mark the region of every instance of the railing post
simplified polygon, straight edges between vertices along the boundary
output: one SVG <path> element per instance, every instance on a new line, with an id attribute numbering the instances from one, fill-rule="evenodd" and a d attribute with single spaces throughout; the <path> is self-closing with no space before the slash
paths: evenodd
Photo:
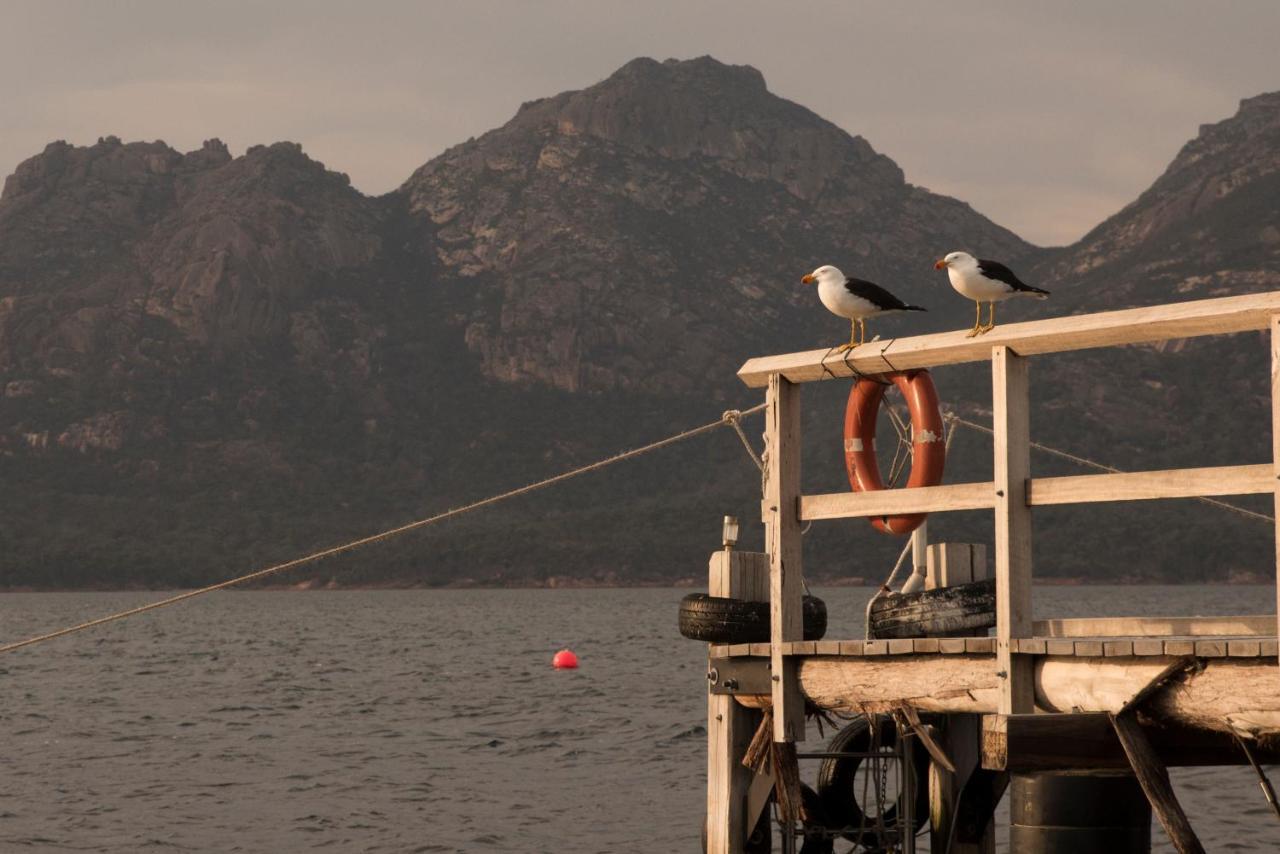
<path id="1" fill-rule="evenodd" d="M 1003 674 L 998 710 L 1001 715 L 1034 712 L 1033 659 L 1011 652 L 1011 641 L 1032 634 L 1031 560 L 1031 511 L 1027 503 L 1027 482 L 1030 476 L 1030 437 L 1028 369 L 1027 360 L 1006 346 L 998 345 L 992 349 L 995 515 L 994 523 L 997 618 L 997 671 Z"/>
<path id="2" fill-rule="evenodd" d="M 1277 522 L 1275 537 L 1277 597 L 1277 614 L 1280 621 L 1280 314 L 1272 316 L 1270 324 L 1271 366 L 1271 398 L 1274 487 L 1276 488 L 1274 506 Z M 1280 622 L 1277 626 L 1277 636 L 1280 637 Z"/>
<path id="3" fill-rule="evenodd" d="M 798 682 L 795 659 L 784 655 L 784 644 L 803 639 L 801 538 L 798 510 L 800 490 L 801 439 L 800 422 L 800 387 L 775 373 L 769 377 L 766 401 L 766 476 L 763 502 L 770 570 L 772 702 L 775 741 L 799 741 L 804 739 L 804 705 Z"/>

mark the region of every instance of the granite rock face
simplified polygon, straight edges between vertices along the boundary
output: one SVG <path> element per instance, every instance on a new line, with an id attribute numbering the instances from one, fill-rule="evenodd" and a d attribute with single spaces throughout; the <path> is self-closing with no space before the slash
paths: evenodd
<path id="1" fill-rule="evenodd" d="M 1145 195 L 1070 248 L 1038 250 L 958 201 L 910 185 L 890 158 L 803 107 L 770 94 L 759 72 L 703 58 L 683 62 L 637 59 L 594 86 L 525 104 L 507 124 L 434 157 L 391 194 L 370 199 L 290 143 L 255 147 L 236 158 L 217 139 L 192 152 L 107 137 L 86 148 L 56 142 L 17 168 L 0 195 L 0 535 L 0 585 L 191 584 L 498 491 L 756 402 L 733 377 L 745 357 L 838 343 L 848 332 L 798 279 L 821 262 L 878 281 L 931 312 L 872 323 L 885 337 L 968 325 L 972 310 L 931 267 L 939 253 L 961 246 L 1011 262 L 1055 298 L 1002 311 L 1003 320 L 1280 287 L 1279 95 L 1248 99 L 1236 117 L 1203 129 Z M 752 519 L 757 477 L 730 435 L 431 532 L 325 570 L 343 581 L 525 581 L 569 576 L 637 580 L 698 576 L 701 550 L 723 511 Z M 1233 341 L 1193 346 L 1175 370 L 1154 347 L 1037 362 L 1037 438 L 1132 469 L 1265 453 L 1266 439 L 1206 449 L 1216 410 L 1244 423 L 1266 409 L 1260 354 Z M 810 534 L 815 575 L 878 577 L 898 545 L 849 525 Z M 806 391 L 813 490 L 842 489 L 837 435 L 842 389 L 826 383 Z M 1132 521 L 1117 511 L 1082 539 L 1069 524 L 1052 529 L 1047 574 L 1091 574 Z M 1210 555 L 1194 544 L 1218 522 L 1168 510 L 1168 546 L 1123 553 L 1128 575 L 1187 574 L 1170 562 Z M 938 376 L 947 403 L 976 420 L 989 418 L 989 376 L 975 367 Z M 960 437 L 953 479 L 982 476 L 990 453 L 980 439 Z M 982 539 L 983 531 L 939 519 L 936 539 Z M 1239 550 L 1237 572 L 1270 551 L 1269 542 Z M 1208 407 L 1189 393 L 1209 365 Z"/>

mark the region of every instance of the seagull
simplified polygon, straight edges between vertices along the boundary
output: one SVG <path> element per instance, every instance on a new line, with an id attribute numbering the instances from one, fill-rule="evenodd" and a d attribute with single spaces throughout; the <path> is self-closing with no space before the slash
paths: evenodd
<path id="1" fill-rule="evenodd" d="M 834 266 L 825 265 L 802 277 L 802 284 L 817 284 L 818 295 L 824 306 L 832 313 L 851 320 L 851 337 L 847 344 L 840 345 L 839 352 L 845 352 L 865 342 L 865 320 L 870 317 L 902 311 L 927 311 L 921 307 L 907 304 L 875 283 L 860 279 L 848 277 Z"/>
<path id="2" fill-rule="evenodd" d="M 973 337 L 994 329 L 995 304 L 1014 296 L 1029 296 L 1043 300 L 1049 297 L 1049 291 L 1025 284 L 1005 265 L 995 261 L 978 259 L 966 252 L 954 251 L 935 263 L 935 269 L 947 269 L 951 285 L 960 295 L 975 301 L 976 309 L 975 326 L 966 337 Z M 986 325 L 981 324 L 981 307 L 984 302 L 989 305 L 990 318 Z"/>

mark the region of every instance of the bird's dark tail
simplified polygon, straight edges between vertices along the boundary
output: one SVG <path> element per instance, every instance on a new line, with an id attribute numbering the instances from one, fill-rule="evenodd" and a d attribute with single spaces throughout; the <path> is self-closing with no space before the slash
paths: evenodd
<path id="1" fill-rule="evenodd" d="M 907 305 L 901 310 L 906 311 L 926 311 L 929 309 L 919 306 L 911 305 Z"/>
<path id="2" fill-rule="evenodd" d="M 1041 300 L 1047 299 L 1050 295 L 1049 291 L 1037 287 L 1026 285 L 1024 287 L 1019 289 L 1020 292 Z"/>

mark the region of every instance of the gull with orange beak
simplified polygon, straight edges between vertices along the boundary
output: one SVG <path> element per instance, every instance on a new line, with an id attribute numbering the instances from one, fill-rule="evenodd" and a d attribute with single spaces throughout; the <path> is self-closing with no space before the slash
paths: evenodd
<path id="1" fill-rule="evenodd" d="M 975 326 L 966 337 L 973 337 L 989 331 L 994 327 L 995 304 L 1015 296 L 1028 296 L 1043 300 L 1049 297 L 1049 291 L 1025 284 L 1017 277 L 1010 268 L 999 262 L 979 259 L 966 252 L 956 250 L 935 263 L 935 269 L 946 269 L 953 288 L 964 297 L 975 301 L 976 311 Z M 989 304 L 989 323 L 981 324 L 981 308 L 983 303 Z"/>
<path id="2" fill-rule="evenodd" d="M 825 264 L 802 278 L 802 284 L 816 284 L 819 298 L 825 307 L 834 314 L 851 320 L 851 337 L 847 344 L 840 345 L 839 352 L 845 352 L 865 343 L 866 328 L 864 323 L 868 318 L 885 314 L 904 311 L 926 311 L 921 307 L 907 304 L 875 283 L 845 276 L 838 268 Z"/>

